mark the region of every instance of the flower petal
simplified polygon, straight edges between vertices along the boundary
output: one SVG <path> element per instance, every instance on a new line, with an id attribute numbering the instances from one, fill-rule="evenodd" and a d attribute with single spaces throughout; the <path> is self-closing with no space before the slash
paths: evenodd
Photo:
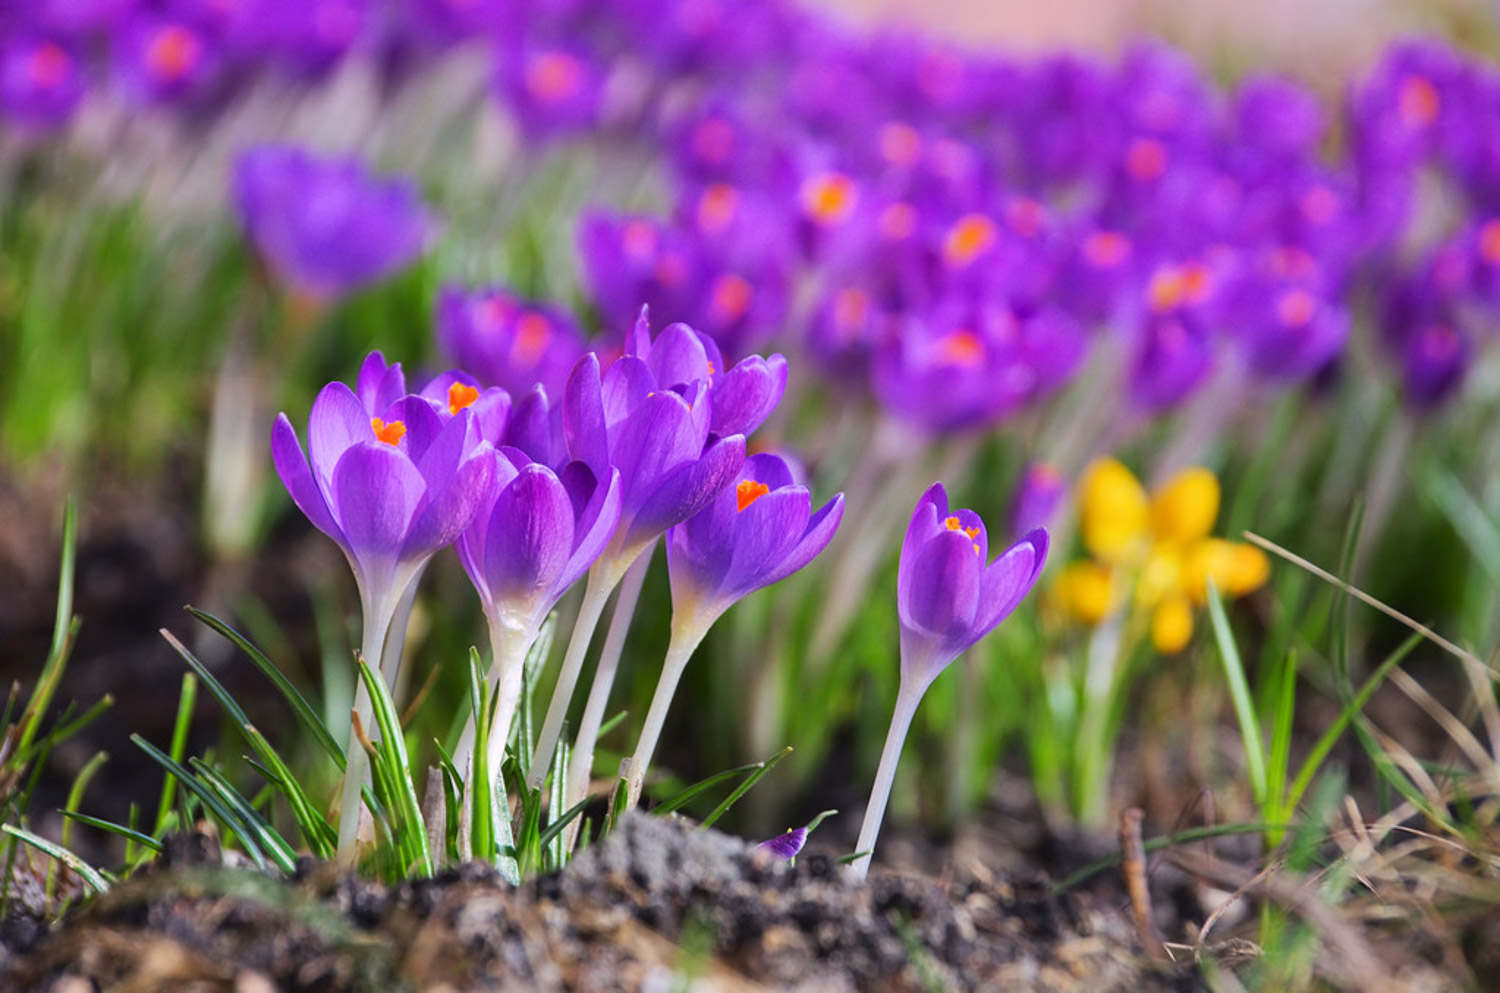
<path id="1" fill-rule="evenodd" d="M 702 449 L 704 438 L 696 431 L 688 405 L 678 394 L 667 391 L 657 393 L 645 399 L 610 440 L 610 462 L 621 471 L 625 514 L 629 516 L 650 496 L 667 473 L 696 458 Z M 591 464 L 597 476 L 602 478 L 605 472 Z"/>
<path id="2" fill-rule="evenodd" d="M 513 481 L 497 496 L 489 523 L 484 571 L 496 602 L 512 601 L 525 610 L 534 610 L 562 572 L 573 550 L 574 511 L 568 493 L 550 469 L 535 464 L 524 467 Z"/>
<path id="3" fill-rule="evenodd" d="M 382 352 L 375 350 L 367 356 L 357 376 L 355 391 L 369 416 L 377 416 L 406 393 L 404 374 L 400 363 L 388 364 Z"/>
<path id="4" fill-rule="evenodd" d="M 745 442 L 743 436 L 736 435 L 716 441 L 704 451 L 701 458 L 681 466 L 661 482 L 655 490 L 633 515 L 622 509 L 622 527 L 627 529 L 623 540 L 630 546 L 649 540 L 693 516 L 707 506 L 733 482 L 743 465 L 745 457 Z"/>
<path id="5" fill-rule="evenodd" d="M 646 362 L 658 386 L 668 389 L 701 380 L 707 382 L 712 375 L 707 352 L 698 332 L 684 323 L 673 323 L 663 330 L 652 343 Z"/>
<path id="6" fill-rule="evenodd" d="M 370 415 L 350 388 L 342 382 L 331 382 L 320 391 L 311 408 L 308 425 L 308 453 L 311 470 L 330 505 L 337 506 L 332 485 L 333 474 L 341 457 L 353 445 L 374 440 Z"/>
<path id="7" fill-rule="evenodd" d="M 736 600 L 765 585 L 804 533 L 811 513 L 810 493 L 803 487 L 787 486 L 765 494 L 736 514 L 732 533 L 718 536 L 719 540 L 731 543 L 731 564 L 724 577 L 722 594 Z"/>
<path id="8" fill-rule="evenodd" d="M 332 485 L 337 518 L 347 539 L 349 552 L 361 574 L 367 596 L 378 597 L 389 592 L 383 587 L 390 582 L 414 515 L 424 496 L 425 484 L 420 474 L 405 455 L 392 446 L 380 442 L 366 441 L 351 446 L 339 460 L 333 472 Z"/>
<path id="9" fill-rule="evenodd" d="M 981 563 L 966 535 L 944 529 L 916 549 L 904 613 L 910 619 L 912 626 L 945 642 L 962 641 L 974 624 L 979 601 Z"/>
<path id="10" fill-rule="evenodd" d="M 275 468 L 293 501 L 314 526 L 340 544 L 346 544 L 344 534 L 335 521 L 323 493 L 314 479 L 307 460 L 297 436 L 286 415 L 282 412 L 275 420 L 272 433 L 272 451 Z"/>
<path id="11" fill-rule="evenodd" d="M 428 484 L 427 497 L 417 514 L 403 548 L 403 557 L 425 557 L 454 542 L 475 519 L 491 489 L 497 470 L 497 454 L 489 444 L 482 442 L 438 487 Z"/>
<path id="12" fill-rule="evenodd" d="M 770 357 L 750 356 L 714 380 L 712 430 L 720 435 L 736 433 L 749 435 L 767 419 L 779 403 L 784 393 L 787 380 L 787 362 L 781 354 L 774 354 Z"/>
<path id="13" fill-rule="evenodd" d="M 589 502 L 577 515 L 573 537 L 575 546 L 562 575 L 555 582 L 552 591 L 553 598 L 559 597 L 590 568 L 608 545 L 616 530 L 620 519 L 621 491 L 618 470 L 611 469 L 610 475 L 603 484 L 596 484 Z"/>
<path id="14" fill-rule="evenodd" d="M 568 453 L 572 458 L 583 461 L 601 478 L 610 466 L 610 453 L 602 400 L 602 390 L 598 356 L 592 352 L 585 355 L 576 365 L 565 386 L 562 409 L 562 427 Z"/>
<path id="15" fill-rule="evenodd" d="M 985 569 L 981 581 L 979 614 L 972 637 L 976 641 L 998 625 L 1020 602 L 1031 589 L 1045 559 L 1046 541 L 1044 532 L 1039 548 L 1030 535 L 1010 547 Z"/>
<path id="16" fill-rule="evenodd" d="M 839 493 L 811 516 L 802 535 L 796 544 L 783 558 L 777 567 L 763 579 L 763 585 L 770 585 L 788 577 L 803 568 L 825 549 L 834 536 L 841 522 L 844 509 L 843 493 Z"/>

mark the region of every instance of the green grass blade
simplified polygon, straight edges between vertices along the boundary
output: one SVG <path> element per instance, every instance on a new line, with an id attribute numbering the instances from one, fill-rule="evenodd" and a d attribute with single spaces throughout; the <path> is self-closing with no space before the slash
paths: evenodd
<path id="1" fill-rule="evenodd" d="M 332 858 L 337 844 L 337 832 L 309 798 L 298 780 L 258 729 L 248 725 L 243 731 L 252 739 L 252 746 L 264 762 L 263 775 L 280 790 L 287 801 L 300 832 L 312 852 L 323 858 Z"/>
<path id="2" fill-rule="evenodd" d="M 12 824 L 0 825 L 0 831 L 34 847 L 65 865 L 74 872 L 97 894 L 101 894 L 109 890 L 109 883 L 98 870 L 90 866 L 75 854 L 56 844 L 31 832 Z"/>
<path id="3" fill-rule="evenodd" d="M 94 755 L 83 767 L 75 778 L 67 795 L 62 813 L 66 815 L 77 811 L 85 791 L 92 780 L 107 761 L 109 757 L 108 753 L 101 750 Z M 72 822 L 65 820 L 60 831 L 60 843 L 63 848 L 70 848 Z M 54 876 L 49 872 L 46 889 L 49 900 L 53 890 Z"/>
<path id="4" fill-rule="evenodd" d="M 603 739 L 611 731 L 625 720 L 628 715 L 628 711 L 623 710 L 608 718 L 602 723 L 598 732 L 598 738 Z"/>
<path id="5" fill-rule="evenodd" d="M 75 640 L 80 621 L 73 615 L 77 534 L 77 509 L 75 500 L 71 496 L 65 503 L 57 601 L 52 641 L 41 674 L 22 715 L 20 736 L 15 749 L 17 754 L 26 752 L 34 739 L 44 714 L 50 705 Z"/>
<path id="6" fill-rule="evenodd" d="M 175 761 L 182 762 L 185 754 L 186 741 L 191 719 L 196 703 L 197 677 L 190 671 L 183 674 L 180 688 L 177 712 L 174 721 L 170 754 Z M 153 834 L 160 837 L 174 802 L 176 778 L 168 773 L 164 778 Z"/>
<path id="7" fill-rule="evenodd" d="M 738 777 L 753 773 L 763 763 L 752 763 L 742 766 L 719 772 L 683 789 L 665 801 L 652 807 L 651 814 L 664 815 L 677 811 L 707 791 L 722 783 Z"/>
<path id="8" fill-rule="evenodd" d="M 340 772 L 344 770 L 346 760 L 342 749 L 318 714 L 279 668 L 243 635 L 216 616 L 190 606 L 187 610 L 191 615 L 235 644 L 275 686 L 297 716 L 313 735 L 323 749 L 334 761 Z"/>
<path id="9" fill-rule="evenodd" d="M 241 822 L 237 814 L 224 804 L 219 797 L 188 770 L 141 736 L 133 733 L 129 739 L 140 748 L 170 774 L 176 776 L 183 788 L 204 804 L 205 808 L 218 818 L 225 829 L 230 830 L 242 838 L 247 855 L 263 870 L 268 868 L 265 855 L 249 836 L 248 828 Z"/>
<path id="10" fill-rule="evenodd" d="M 701 827 L 705 829 L 710 827 L 726 813 L 778 763 L 793 751 L 793 747 L 789 745 L 780 752 L 759 764 L 703 821 Z"/>
<path id="11" fill-rule="evenodd" d="M 272 858 L 285 873 L 295 872 L 296 853 L 258 810 L 256 801 L 245 797 L 217 770 L 203 760 L 195 757 L 189 760 L 191 769 L 197 773 L 205 787 L 214 792 L 225 806 L 234 811 L 257 845 Z"/>
<path id="12" fill-rule="evenodd" d="M 397 827 L 403 834 L 407 851 L 414 850 L 423 875 L 430 877 L 434 869 L 427 849 L 425 824 L 416 790 L 413 771 L 406 748 L 399 715 L 384 683 L 363 658 L 358 660 L 359 670 L 372 699 L 374 713 L 381 735 L 380 747 L 395 779 L 398 792 L 393 799 L 400 814 Z"/>
<path id="13" fill-rule="evenodd" d="M 545 829 L 541 831 L 538 837 L 538 846 L 545 851 L 550 846 L 555 844 L 560 846 L 562 841 L 561 834 L 568 825 L 581 814 L 593 797 L 589 796 L 581 800 L 563 813 L 561 817 L 547 825 Z"/>
<path id="14" fill-rule="evenodd" d="M 1413 633 L 1377 667 L 1354 697 L 1347 702 L 1334 722 L 1319 738 L 1307 755 L 1288 793 L 1284 809 L 1289 812 L 1295 810 L 1320 767 L 1351 720 L 1361 711 L 1371 696 L 1388 675 L 1423 639 L 1421 633 Z"/>
<path id="15" fill-rule="evenodd" d="M 1242 661 L 1215 584 L 1210 577 L 1207 589 L 1207 603 L 1212 627 L 1244 745 L 1247 770 L 1257 805 L 1264 808 L 1267 797 L 1267 780 L 1262 735 L 1251 697 Z"/>
<path id="16" fill-rule="evenodd" d="M 1285 812 L 1283 807 L 1288 791 L 1288 777 L 1294 716 L 1297 676 L 1296 652 L 1288 652 L 1280 664 L 1273 669 L 1275 676 L 1272 692 L 1272 730 L 1268 771 L 1268 795 L 1262 813 L 1269 820 L 1279 820 Z M 1271 848 L 1280 842 L 1279 836 L 1273 835 L 1268 838 Z"/>
<path id="17" fill-rule="evenodd" d="M 468 801 L 470 805 L 471 853 L 472 858 L 493 861 L 496 853 L 486 742 L 490 725 L 489 698 L 484 691 L 485 681 L 481 659 L 476 648 L 470 647 L 468 672 L 471 706 L 475 724 L 475 742 L 472 754 Z"/>
<path id="18" fill-rule="evenodd" d="M 76 811 L 63 810 L 58 813 L 66 818 L 92 828 L 121 837 L 134 844 L 158 853 L 162 851 L 164 847 L 160 841 L 153 837 L 133 828 Z"/>

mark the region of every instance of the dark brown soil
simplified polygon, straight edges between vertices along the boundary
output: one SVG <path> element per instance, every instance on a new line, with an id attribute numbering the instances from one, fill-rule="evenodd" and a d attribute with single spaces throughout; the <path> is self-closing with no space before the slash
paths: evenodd
<path id="1" fill-rule="evenodd" d="M 12 958 L 0 972 L 0 989 L 68 993 L 96 990 L 271 991 L 483 991 L 770 990 L 835 991 L 1036 990 L 1144 991 L 1197 989 L 1195 974 L 1152 965 L 1140 954 L 1119 905 L 1080 894 L 1056 898 L 1042 877 L 993 872 L 978 862 L 953 869 L 942 881 L 876 871 L 867 885 L 850 884 L 832 856 L 813 852 L 788 865 L 740 840 L 678 820 L 632 815 L 611 836 L 580 854 L 565 871 L 511 889 L 488 867 L 474 863 L 431 879 L 384 887 L 309 861 L 296 880 L 282 882 L 247 870 L 226 868 L 201 842 L 166 861 L 178 863 L 121 884 L 42 937 L 12 932 Z"/>

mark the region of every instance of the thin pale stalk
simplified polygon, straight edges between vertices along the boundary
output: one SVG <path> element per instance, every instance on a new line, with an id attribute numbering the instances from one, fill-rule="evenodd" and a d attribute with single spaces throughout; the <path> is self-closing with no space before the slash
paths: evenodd
<path id="1" fill-rule="evenodd" d="M 373 704 L 363 680 L 356 680 L 354 712 L 358 717 L 358 723 L 352 720 L 346 750 L 347 761 L 340 805 L 339 832 L 337 861 L 347 867 L 355 862 L 360 818 L 361 790 L 366 784 L 370 772 L 368 756 L 360 742 L 356 729 L 360 725 L 371 726 L 373 721 Z M 364 625 L 361 656 L 374 670 L 381 671 L 382 650 L 391 622 L 392 609 L 384 605 L 377 607 L 367 604 L 364 613 Z"/>
<path id="2" fill-rule="evenodd" d="M 897 766 L 912 720 L 925 690 L 925 685 L 911 686 L 903 680 L 897 699 L 855 849 L 856 853 L 864 854 L 850 864 L 847 870 L 849 878 L 858 881 L 866 877 L 888 802 Z"/>
<path id="3" fill-rule="evenodd" d="M 585 590 L 569 642 L 527 776 L 528 785 L 533 789 L 540 787 L 550 769 L 552 756 L 592 637 L 607 600 L 619 580 L 620 572 L 603 568 L 601 563 L 597 563 L 589 572 Z"/>
<path id="4" fill-rule="evenodd" d="M 492 664 L 487 684 L 493 689 L 498 683 L 498 693 L 495 711 L 489 732 L 487 751 L 489 766 L 492 775 L 498 774 L 503 762 L 505 748 L 510 738 L 511 726 L 521 698 L 526 657 L 535 638 L 535 630 L 529 626 L 521 627 L 491 623 Z"/>
<path id="5" fill-rule="evenodd" d="M 409 622 L 419 584 L 425 567 L 413 577 L 399 601 L 384 643 L 379 672 L 398 707 L 402 706 L 402 698 L 405 694 L 401 691 L 403 680 L 402 664 Z"/>
<path id="6" fill-rule="evenodd" d="M 664 658 L 662 671 L 634 753 L 628 762 L 627 784 L 627 810 L 632 809 L 638 804 L 646 774 L 660 736 L 672 698 L 688 661 L 706 634 L 711 622 L 704 623 L 691 619 L 681 621 L 674 617 L 671 636 Z"/>
<path id="7" fill-rule="evenodd" d="M 651 560 L 650 547 L 629 567 L 619 587 L 610 623 L 575 741 L 567 772 L 568 787 L 562 810 L 570 809 L 587 794 L 596 745 L 625 641 Z"/>

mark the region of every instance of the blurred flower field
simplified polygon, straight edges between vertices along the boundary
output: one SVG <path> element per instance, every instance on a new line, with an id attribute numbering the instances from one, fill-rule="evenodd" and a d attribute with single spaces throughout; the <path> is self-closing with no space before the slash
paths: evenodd
<path id="1" fill-rule="evenodd" d="M 258 871 L 293 878 L 308 854 L 389 884 L 479 859 L 512 884 L 557 871 L 644 810 L 689 815 L 795 862 L 806 845 L 842 857 L 848 886 L 899 871 L 943 874 L 962 858 L 1045 873 L 1063 894 L 1090 893 L 1135 930 L 1140 960 L 1215 989 L 1485 989 L 1499 980 L 1500 746 L 1500 61 L 1433 35 L 1395 41 L 1337 88 L 1254 67 L 1232 72 L 1144 36 L 1108 54 L 976 47 L 783 2 L 703 0 L 0 0 L 0 561 L 17 578 L 0 620 L 11 699 L 0 720 L 0 806 L 7 866 L 0 916 L 56 926 L 79 901 L 132 881 L 185 831 L 205 830 Z M 925 988 L 912 950 L 892 989 Z"/>

